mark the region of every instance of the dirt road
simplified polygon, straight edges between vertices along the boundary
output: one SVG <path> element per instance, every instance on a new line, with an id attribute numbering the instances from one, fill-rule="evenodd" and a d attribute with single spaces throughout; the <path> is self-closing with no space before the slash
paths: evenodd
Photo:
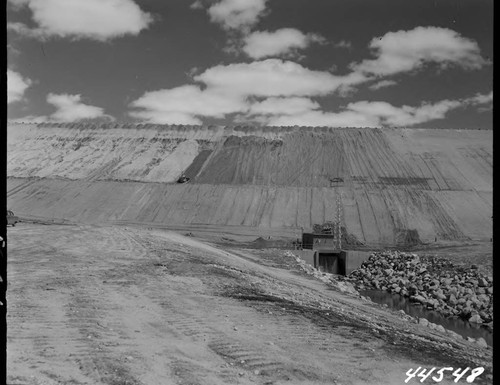
<path id="1" fill-rule="evenodd" d="M 8 378 L 9 384 L 254 384 L 404 384 L 407 370 L 422 367 L 486 367 L 486 371 L 474 383 L 490 383 L 487 376 L 491 371 L 491 351 L 463 341 L 451 340 L 442 333 L 419 327 L 399 314 L 328 288 L 325 284 L 300 272 L 293 262 L 269 263 L 270 257 L 261 251 L 241 250 L 233 253 L 194 239 L 163 230 L 149 230 L 132 227 L 22 224 L 9 230 L 8 347 Z M 455 383 L 449 373 L 441 383 Z M 281 254 L 274 261 L 286 260 Z M 408 383 L 421 383 L 415 378 Z"/>

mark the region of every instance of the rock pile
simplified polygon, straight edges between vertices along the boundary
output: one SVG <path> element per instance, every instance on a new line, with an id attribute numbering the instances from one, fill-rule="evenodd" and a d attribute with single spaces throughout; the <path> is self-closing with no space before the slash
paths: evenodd
<path id="1" fill-rule="evenodd" d="M 479 273 L 475 264 L 469 267 L 457 266 L 442 258 L 419 256 L 415 254 L 395 251 L 385 251 L 371 254 L 368 260 L 363 263 L 360 268 L 352 272 L 348 278 L 358 290 L 375 289 L 386 291 L 408 297 L 411 301 L 437 311 L 447 317 L 458 316 L 471 322 L 485 325 L 492 329 L 493 321 L 493 279 Z"/>

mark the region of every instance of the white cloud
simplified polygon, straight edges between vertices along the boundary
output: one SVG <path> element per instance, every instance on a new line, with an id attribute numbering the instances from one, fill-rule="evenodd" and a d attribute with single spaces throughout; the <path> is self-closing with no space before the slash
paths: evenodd
<path id="1" fill-rule="evenodd" d="M 203 6 L 203 3 L 199 0 L 197 0 L 191 4 L 190 8 L 196 10 L 205 8 Z"/>
<path id="2" fill-rule="evenodd" d="M 220 65 L 210 68 L 198 75 L 194 76 L 194 80 L 205 83 L 209 88 L 218 89 L 237 95 L 250 95 L 266 97 L 271 96 L 301 96 L 324 95 L 329 94 L 342 87 L 358 83 L 364 80 L 364 75 L 354 73 L 347 76 L 338 77 L 328 72 L 310 70 L 294 62 L 275 59 L 265 59 L 267 60 L 248 63 L 240 63 L 225 65 Z"/>
<path id="3" fill-rule="evenodd" d="M 445 117 L 446 113 L 463 105 L 460 101 L 444 100 L 433 104 L 428 103 L 424 103 L 420 106 L 416 107 L 408 106 L 404 105 L 400 107 L 396 107 L 386 102 L 372 102 L 362 101 L 348 104 L 346 108 L 351 111 L 358 113 L 363 116 L 378 119 L 380 125 L 397 126 L 409 126 L 443 118 Z"/>
<path id="4" fill-rule="evenodd" d="M 274 109 L 286 114 L 286 109 L 304 111 L 318 107 L 316 103 L 300 96 L 326 95 L 342 88 L 351 83 L 360 80 L 353 77 L 337 77 L 328 72 L 312 71 L 296 63 L 274 59 L 268 59 L 264 61 L 215 66 L 193 77 L 196 82 L 204 83 L 203 89 L 198 85 L 186 85 L 174 88 L 147 92 L 139 98 L 130 104 L 131 110 L 130 115 L 136 118 L 161 123 L 200 124 L 200 117 L 224 118 L 227 114 L 247 113 L 251 105 L 253 114 L 257 114 Z M 257 97 L 268 97 L 269 99 L 252 104 L 248 101 Z M 286 100 L 277 96 L 289 96 Z"/>
<path id="5" fill-rule="evenodd" d="M 415 70 L 421 68 L 427 63 L 435 63 L 443 67 L 453 65 L 468 69 L 478 69 L 488 63 L 480 55 L 479 45 L 473 40 L 461 36 L 456 32 L 450 29 L 435 27 L 418 27 L 409 31 L 390 32 L 381 37 L 374 38 L 371 42 L 369 47 L 374 51 L 376 58 L 351 64 L 351 68 L 355 71 L 377 76 L 386 76 Z"/>
<path id="6" fill-rule="evenodd" d="M 244 97 L 226 93 L 220 90 L 207 89 L 203 90 L 199 87 L 195 85 L 185 85 L 176 88 L 147 92 L 138 99 L 131 103 L 131 107 L 136 109 L 129 114 L 134 117 L 158 123 L 197 124 L 202 122 L 195 116 L 200 116 L 221 118 L 228 114 L 245 111 L 248 107 Z"/>
<path id="7" fill-rule="evenodd" d="M 341 40 L 341 41 L 335 44 L 334 43 L 334 47 L 339 48 L 343 48 L 348 49 L 352 48 L 352 43 L 348 41 L 344 40 Z"/>
<path id="8" fill-rule="evenodd" d="M 493 101 L 493 91 L 489 92 L 491 93 L 486 94 L 482 94 L 478 93 L 473 97 L 472 97 L 465 99 L 466 102 L 473 105 L 482 104 L 491 104 Z"/>
<path id="9" fill-rule="evenodd" d="M 210 17 L 211 21 L 220 24 L 224 29 L 229 30 L 233 29 L 238 30 L 246 30 L 255 25 L 263 14 L 266 8 L 266 0 L 222 0 L 214 4 L 207 10 Z M 195 6 L 199 7 L 199 3 Z"/>
<path id="10" fill-rule="evenodd" d="M 7 72 L 7 95 L 8 103 L 10 103 L 22 100 L 25 90 L 32 84 L 31 80 L 27 78 L 23 78 L 20 74 L 12 70 L 8 69 Z"/>
<path id="11" fill-rule="evenodd" d="M 378 89 L 387 87 L 392 86 L 397 84 L 397 82 L 393 80 L 382 80 L 369 86 L 370 89 L 373 90 L 378 90 Z"/>
<path id="12" fill-rule="evenodd" d="M 23 1 L 15 0 L 9 0 L 18 7 L 26 6 L 31 10 L 33 19 L 39 27 L 32 29 L 21 23 L 9 23 L 9 29 L 18 33 L 33 37 L 44 38 L 53 37 L 87 38 L 102 41 L 127 35 L 136 35 L 153 21 L 151 15 L 142 11 L 133 0 L 27 0 Z"/>
<path id="13" fill-rule="evenodd" d="M 298 49 L 302 49 L 306 48 L 312 43 L 322 43 L 326 40 L 322 36 L 310 33 L 306 34 L 294 28 L 283 28 L 272 32 L 264 31 L 254 32 L 244 38 L 244 42 L 243 51 L 252 58 L 259 59 L 266 57 L 287 55 L 293 53 Z"/>
<path id="14" fill-rule="evenodd" d="M 281 98 L 271 97 L 259 102 L 252 104 L 249 110 L 249 115 L 297 115 L 314 110 L 319 109 L 320 105 L 316 102 L 308 98 L 299 97 Z"/>
<path id="15" fill-rule="evenodd" d="M 47 102 L 55 106 L 57 111 L 50 116 L 49 120 L 68 122 L 74 122 L 87 119 L 108 118 L 112 120 L 113 118 L 105 114 L 103 109 L 99 107 L 83 104 L 80 95 L 60 94 L 49 93 L 47 97 Z"/>
<path id="16" fill-rule="evenodd" d="M 273 58 L 247 63 L 222 64 L 203 70 L 194 69 L 188 73 L 195 83 L 174 88 L 148 92 L 131 104 L 130 116 L 160 123 L 201 124 L 203 117 L 225 118 L 230 114 L 235 114 L 237 119 L 246 118 L 266 124 L 289 125 L 368 126 L 409 126 L 443 118 L 450 110 L 471 105 L 483 104 L 492 99 L 492 95 L 477 95 L 471 98 L 458 100 L 445 100 L 434 103 L 424 103 L 419 106 L 405 106 L 397 107 L 385 102 L 375 102 L 361 101 L 349 104 L 337 112 L 326 112 L 321 110 L 319 104 L 310 98 L 335 94 L 343 96 L 353 91 L 355 86 L 365 82 L 372 82 L 382 77 L 417 69 L 430 62 L 443 66 L 454 64 L 467 69 L 478 68 L 486 63 L 480 56 L 477 44 L 448 29 L 419 27 L 411 31 L 401 31 L 387 34 L 371 43 L 371 48 L 376 50 L 377 58 L 351 65 L 352 71 L 346 75 L 338 76 L 329 71 L 312 70 L 294 62 Z M 259 57 L 273 53 L 279 54 L 305 46 L 304 38 L 308 36 L 297 30 L 285 28 L 274 32 L 255 32 L 245 39 L 245 50 L 250 56 Z M 394 80 L 382 79 L 369 87 L 373 90 L 397 84 Z M 229 2 L 224 0 L 211 7 L 230 4 L 249 5 L 246 1 Z M 323 38 L 309 35 L 309 45 L 314 38 L 319 42 Z M 192 7 L 200 7 L 201 2 L 197 1 Z M 346 49 L 350 46 L 347 42 L 341 42 Z"/>
<path id="17" fill-rule="evenodd" d="M 471 106 L 478 106 L 477 111 L 480 112 L 487 112 L 492 110 L 493 108 L 493 93 L 491 90 L 491 92 L 487 94 L 483 94 L 477 93 L 475 96 L 465 99 L 465 103 Z"/>
<path id="18" fill-rule="evenodd" d="M 137 111 L 133 111 L 129 113 L 130 116 L 145 122 L 160 124 L 166 124 L 189 125 L 202 125 L 202 120 L 196 117 L 192 114 L 182 113 L 170 111 L 151 110 L 147 109 L 145 110 Z"/>
<path id="19" fill-rule="evenodd" d="M 286 115 L 274 116 L 267 119 L 266 124 L 270 126 L 317 126 L 340 127 L 375 127 L 379 126 L 379 120 L 375 117 L 366 116 L 350 111 L 334 112 L 310 111 L 305 113 L 294 115 Z"/>
<path id="20" fill-rule="evenodd" d="M 302 107 L 293 112 L 292 102 L 289 109 L 282 105 L 273 112 L 271 108 L 259 109 L 257 103 L 255 111 L 261 115 L 247 117 L 260 123 L 275 126 L 319 126 L 342 127 L 370 127 L 393 126 L 411 126 L 445 118 L 450 111 L 472 105 L 480 105 L 492 103 L 492 93 L 484 95 L 477 94 L 473 97 L 456 100 L 444 100 L 433 103 L 425 102 L 418 106 L 405 106 L 397 107 L 386 102 L 377 101 L 373 102 L 365 101 L 350 103 L 338 112 L 326 112 L 319 110 L 318 104 L 309 100 L 309 105 L 306 99 L 301 102 Z M 287 99 L 282 99 L 280 103 L 286 103 Z M 254 111 L 253 105 L 250 111 Z"/>

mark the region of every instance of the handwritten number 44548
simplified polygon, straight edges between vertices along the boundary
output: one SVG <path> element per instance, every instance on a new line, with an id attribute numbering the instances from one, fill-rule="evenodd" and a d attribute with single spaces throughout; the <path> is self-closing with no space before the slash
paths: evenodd
<path id="1" fill-rule="evenodd" d="M 454 371 L 453 372 L 454 368 L 450 367 L 445 367 L 440 369 L 435 372 L 436 375 L 431 377 L 435 382 L 441 382 L 444 377 L 444 372 L 449 371 L 453 371 L 452 376 L 455 377 L 454 382 L 456 383 L 471 369 L 468 367 L 463 370 L 459 368 Z M 411 368 L 406 372 L 407 378 L 404 383 L 408 383 L 412 378 L 421 377 L 420 382 L 424 382 L 437 368 L 433 367 L 434 368 L 428 370 L 419 366 L 418 368 L 414 370 Z M 471 370 L 470 375 L 466 377 L 467 383 L 471 383 L 480 375 L 484 372 L 484 367 L 478 367 Z"/>

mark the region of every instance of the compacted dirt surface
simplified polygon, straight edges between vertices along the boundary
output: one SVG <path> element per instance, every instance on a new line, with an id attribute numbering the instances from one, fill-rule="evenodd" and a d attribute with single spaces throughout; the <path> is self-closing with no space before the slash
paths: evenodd
<path id="1" fill-rule="evenodd" d="M 404 384 L 410 369 L 485 367 L 485 371 L 473 383 L 492 383 L 492 350 L 420 326 L 413 320 L 355 296 L 339 292 L 313 277 L 305 275 L 285 251 L 226 248 L 164 230 L 124 226 L 21 224 L 9 230 L 8 343 L 8 384 L 204 384 Z M 407 383 L 438 383 L 429 376 L 425 381 L 416 376 Z M 457 383 L 449 370 L 440 383 Z M 465 383 L 470 371 L 457 382 Z"/>

